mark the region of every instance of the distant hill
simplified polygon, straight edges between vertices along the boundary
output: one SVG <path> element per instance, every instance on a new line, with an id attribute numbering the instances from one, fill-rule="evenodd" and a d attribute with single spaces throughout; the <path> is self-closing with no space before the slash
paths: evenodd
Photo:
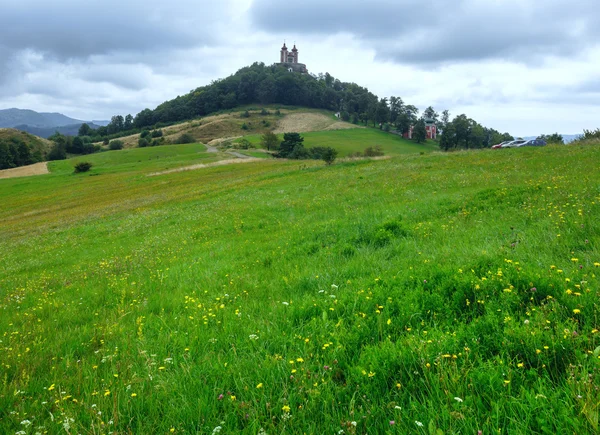
<path id="1" fill-rule="evenodd" d="M 28 125 L 20 125 L 14 126 L 14 128 L 43 138 L 47 138 L 58 132 L 64 135 L 77 136 L 82 123 L 76 123 L 78 124 L 64 125 L 66 126 L 44 127 L 40 127 Z M 87 123 L 92 129 L 96 129 L 101 126 L 93 123 Z"/>
<path id="2" fill-rule="evenodd" d="M 53 127 L 64 126 L 83 123 L 84 121 L 68 117 L 59 113 L 39 113 L 32 110 L 28 110 L 12 108 L 13 109 L 0 110 L 0 128 L 13 128 L 19 125 L 24 125 L 38 127 Z"/>
<path id="3" fill-rule="evenodd" d="M 59 113 L 40 113 L 32 110 L 12 108 L 10 109 L 0 110 L 0 128 L 13 128 L 46 138 L 58 131 L 62 134 L 69 135 L 77 135 L 80 126 L 84 123 L 95 129 L 101 126 L 106 126 L 110 121 L 85 121 L 72 118 Z"/>

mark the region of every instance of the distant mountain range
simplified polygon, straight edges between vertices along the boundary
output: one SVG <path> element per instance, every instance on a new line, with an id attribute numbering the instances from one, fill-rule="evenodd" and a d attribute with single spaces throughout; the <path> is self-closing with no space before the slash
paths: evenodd
<path id="1" fill-rule="evenodd" d="M 94 129 L 107 125 L 110 121 L 85 121 L 72 118 L 59 113 L 41 113 L 31 110 L 11 108 L 11 109 L 0 110 L 0 128 L 13 128 L 46 138 L 58 131 L 62 134 L 69 135 L 77 135 L 80 126 L 85 122 Z"/>

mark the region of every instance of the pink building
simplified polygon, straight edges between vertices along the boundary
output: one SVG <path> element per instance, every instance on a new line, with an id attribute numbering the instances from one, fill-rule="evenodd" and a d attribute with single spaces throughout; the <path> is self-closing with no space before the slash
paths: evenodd
<path id="1" fill-rule="evenodd" d="M 425 119 L 426 139 L 429 140 L 435 140 L 437 136 L 437 128 L 435 124 L 435 121 L 431 119 Z M 411 126 L 408 132 L 403 134 L 403 137 L 407 139 L 412 139 L 414 126 Z"/>

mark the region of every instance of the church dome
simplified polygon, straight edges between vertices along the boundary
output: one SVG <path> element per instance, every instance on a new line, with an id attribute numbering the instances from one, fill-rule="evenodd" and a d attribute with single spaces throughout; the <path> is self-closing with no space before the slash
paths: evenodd
<path id="1" fill-rule="evenodd" d="M 282 48 L 282 50 L 287 50 L 287 47 L 284 41 L 284 44 Z"/>
<path id="2" fill-rule="evenodd" d="M 292 50 L 293 52 L 297 52 L 298 51 L 294 43 L 294 46 Z"/>

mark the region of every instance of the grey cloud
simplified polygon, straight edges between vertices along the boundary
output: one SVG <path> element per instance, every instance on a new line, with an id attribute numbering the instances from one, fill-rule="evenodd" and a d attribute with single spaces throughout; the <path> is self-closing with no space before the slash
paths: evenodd
<path id="1" fill-rule="evenodd" d="M 0 40 L 14 51 L 29 49 L 46 53 L 60 60 L 75 58 L 84 58 L 96 54 L 102 54 L 125 50 L 150 51 L 167 47 L 188 47 L 212 41 L 211 27 L 219 13 L 227 7 L 227 2 L 216 2 L 199 6 L 197 2 L 183 0 L 155 3 L 137 0 L 126 2 L 112 0 L 102 1 L 95 0 L 89 1 L 66 0 L 51 2 L 43 0 L 23 0 L 2 6 L 2 26 L 0 26 Z"/>
<path id="2" fill-rule="evenodd" d="M 397 1 L 375 0 L 368 3 L 356 0 L 342 2 L 331 0 L 292 2 L 283 5 L 275 0 L 256 0 L 251 10 L 252 21 L 259 28 L 284 34 L 306 32 L 327 35 L 343 32 L 352 34 L 367 42 L 375 51 L 378 59 L 401 63 L 427 65 L 496 58 L 509 59 L 524 63 L 535 63 L 547 55 L 570 56 L 597 42 L 600 36 L 600 17 L 590 13 L 595 7 L 593 0 L 582 0 L 576 3 L 565 0 L 546 0 L 542 3 L 531 0 L 496 2 L 484 0 L 462 0 L 452 1 L 432 0 L 426 3 L 411 0 Z"/>

